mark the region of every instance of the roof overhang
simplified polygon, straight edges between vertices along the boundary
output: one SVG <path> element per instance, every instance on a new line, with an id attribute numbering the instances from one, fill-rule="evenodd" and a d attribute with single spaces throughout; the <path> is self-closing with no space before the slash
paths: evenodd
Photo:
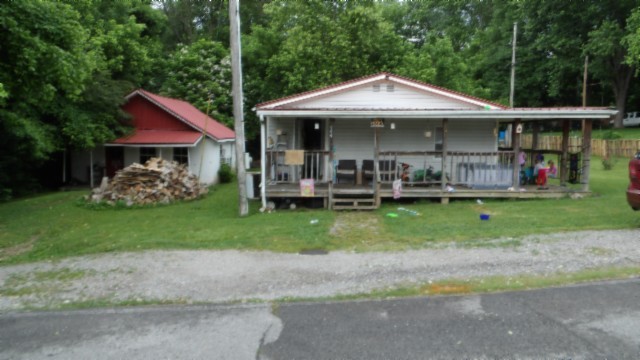
<path id="1" fill-rule="evenodd" d="M 153 130 L 136 130 L 134 133 L 117 139 L 104 145 L 107 146 L 137 147 L 192 147 L 198 144 L 203 137 L 202 133 L 194 131 Z"/>
<path id="2" fill-rule="evenodd" d="M 332 118 L 380 118 L 435 119 L 490 119 L 502 121 L 512 121 L 517 119 L 525 121 L 532 120 L 585 119 L 608 119 L 616 115 L 618 111 L 609 109 L 579 108 L 545 108 L 541 109 L 498 109 L 476 110 L 387 110 L 365 109 L 313 109 L 297 110 L 257 109 L 258 116 L 263 117 L 309 117 Z"/>

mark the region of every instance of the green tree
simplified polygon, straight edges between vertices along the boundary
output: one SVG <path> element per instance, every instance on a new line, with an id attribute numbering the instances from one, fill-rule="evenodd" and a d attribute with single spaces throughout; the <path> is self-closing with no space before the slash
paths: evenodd
<path id="1" fill-rule="evenodd" d="M 70 6 L 56 2 L 24 1 L 11 1 L 0 6 L 0 81 L 3 85 L 5 95 L 0 108 L 0 196 L 8 196 L 14 190 L 18 192 L 34 182 L 29 172 L 47 157 L 49 153 L 62 146 L 61 129 L 68 125 L 69 119 L 65 113 L 68 104 L 80 101 L 86 83 L 95 67 L 96 59 L 92 53 L 87 53 L 85 45 L 89 38 L 88 33 L 80 23 L 78 14 Z"/>
<path id="2" fill-rule="evenodd" d="M 210 111 L 214 117 L 229 126 L 233 127 L 231 88 L 231 72 L 229 52 L 219 43 L 203 39 L 201 39 L 190 45 L 181 45 L 168 58 L 163 68 L 166 78 L 161 87 L 161 94 L 182 99 L 191 103 L 203 112 Z M 212 103 L 208 104 L 209 99 L 213 99 Z"/>

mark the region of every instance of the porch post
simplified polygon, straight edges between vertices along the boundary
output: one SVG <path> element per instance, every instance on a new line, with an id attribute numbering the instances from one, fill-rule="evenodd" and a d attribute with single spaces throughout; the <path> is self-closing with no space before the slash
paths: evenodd
<path id="1" fill-rule="evenodd" d="M 514 160 L 513 162 L 514 166 L 512 176 L 512 185 L 516 191 L 519 191 L 520 185 L 520 170 L 519 156 L 521 149 L 521 136 L 522 134 L 515 131 L 521 124 L 521 119 L 514 119 L 513 129 L 514 129 L 512 136 L 513 152 Z"/>
<path id="2" fill-rule="evenodd" d="M 381 203 L 380 192 L 380 185 L 379 162 L 379 130 L 376 126 L 374 129 L 374 192 L 376 207 L 379 207 Z"/>
<path id="3" fill-rule="evenodd" d="M 442 160 L 441 189 L 443 193 L 446 191 L 446 186 L 447 180 L 446 172 L 447 168 L 446 165 L 447 159 L 448 125 L 448 119 L 443 119 L 442 122 L 443 135 L 442 144 Z M 448 198 L 442 198 L 441 203 L 448 204 Z"/>
<path id="4" fill-rule="evenodd" d="M 538 149 L 539 147 L 539 140 L 540 124 L 538 121 L 534 121 L 532 125 L 532 152 Z"/>
<path id="5" fill-rule="evenodd" d="M 266 121 L 263 115 L 260 115 L 260 119 L 261 149 L 261 179 L 260 190 L 262 206 L 263 209 L 266 209 L 267 204 L 266 199 L 266 189 L 267 185 L 266 180 L 266 163 L 267 159 L 266 152 L 266 132 L 267 128 L 266 125 Z"/>
<path id="6" fill-rule="evenodd" d="M 328 179 L 328 202 L 327 209 L 332 210 L 333 201 L 332 203 L 333 196 L 334 162 L 334 150 L 333 135 L 335 119 L 331 118 L 329 121 L 329 169 L 328 174 L 329 178 Z"/>
<path id="7" fill-rule="evenodd" d="M 584 119 L 583 122 L 583 131 L 582 150 L 583 148 L 582 173 L 581 182 L 583 191 L 587 192 L 589 191 L 590 169 L 591 146 L 592 128 L 592 119 Z"/>
<path id="8" fill-rule="evenodd" d="M 561 147 L 562 154 L 560 168 L 560 186 L 566 186 L 568 175 L 568 168 L 569 146 L 569 140 L 570 128 L 571 120 L 567 119 L 563 120 L 562 129 L 562 143 Z"/>

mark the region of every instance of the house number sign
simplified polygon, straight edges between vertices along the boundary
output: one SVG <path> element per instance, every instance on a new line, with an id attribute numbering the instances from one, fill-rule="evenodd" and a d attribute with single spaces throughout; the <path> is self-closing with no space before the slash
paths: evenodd
<path id="1" fill-rule="evenodd" d="M 370 128 L 384 128 L 384 121 L 383 119 L 375 118 L 371 120 Z"/>

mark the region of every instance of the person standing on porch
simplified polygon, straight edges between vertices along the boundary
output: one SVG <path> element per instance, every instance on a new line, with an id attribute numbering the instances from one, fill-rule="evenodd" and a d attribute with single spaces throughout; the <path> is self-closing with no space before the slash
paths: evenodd
<path id="1" fill-rule="evenodd" d="M 547 173 L 548 177 L 555 178 L 557 175 L 557 168 L 552 160 L 549 160 L 548 164 L 548 168 Z"/>
<path id="2" fill-rule="evenodd" d="M 524 151 L 522 150 L 520 150 L 519 155 L 519 163 L 522 171 L 525 167 L 526 161 L 526 155 Z"/>

